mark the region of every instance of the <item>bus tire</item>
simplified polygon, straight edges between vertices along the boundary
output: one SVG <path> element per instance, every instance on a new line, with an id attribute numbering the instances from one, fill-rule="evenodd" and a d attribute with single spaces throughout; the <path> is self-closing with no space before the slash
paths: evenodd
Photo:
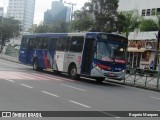
<path id="1" fill-rule="evenodd" d="M 101 83 L 106 79 L 103 77 L 97 77 L 96 80 L 97 83 Z"/>
<path id="2" fill-rule="evenodd" d="M 68 70 L 69 76 L 70 78 L 75 80 L 79 78 L 79 74 L 78 76 L 77 71 L 76 65 L 71 65 L 69 68 L 69 72 Z"/>
<path id="3" fill-rule="evenodd" d="M 42 68 L 38 67 L 38 60 L 36 59 L 34 59 L 33 64 L 33 70 L 38 71 L 42 70 Z"/>

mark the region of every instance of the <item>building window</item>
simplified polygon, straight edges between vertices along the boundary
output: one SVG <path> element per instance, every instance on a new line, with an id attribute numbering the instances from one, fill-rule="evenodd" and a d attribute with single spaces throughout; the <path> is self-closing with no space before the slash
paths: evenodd
<path id="1" fill-rule="evenodd" d="M 147 11 L 146 16 L 150 16 L 151 10 L 152 9 L 147 9 Z"/>
<path id="2" fill-rule="evenodd" d="M 146 12 L 146 10 L 144 8 L 142 11 L 142 15 L 140 16 L 145 16 Z"/>
<path id="3" fill-rule="evenodd" d="M 153 9 L 152 8 L 151 15 L 156 15 L 156 11 L 157 10 Z"/>
<path id="4" fill-rule="evenodd" d="M 157 8 L 157 15 L 160 15 L 160 8 Z"/>

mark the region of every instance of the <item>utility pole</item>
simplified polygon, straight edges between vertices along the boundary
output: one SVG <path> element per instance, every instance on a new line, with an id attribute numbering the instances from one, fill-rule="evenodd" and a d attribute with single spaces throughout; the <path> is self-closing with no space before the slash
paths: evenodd
<path id="1" fill-rule="evenodd" d="M 154 70 L 156 70 L 157 66 L 157 62 L 159 58 L 158 57 L 159 50 L 160 46 L 159 47 L 160 41 L 160 28 L 158 31 L 157 41 L 156 52 L 154 62 Z M 160 64 L 160 63 L 159 62 L 159 64 Z"/>
<path id="2" fill-rule="evenodd" d="M 73 17 L 73 7 L 77 4 L 75 3 L 70 3 L 72 2 L 69 3 L 65 1 L 64 2 L 64 3 L 69 5 L 71 9 L 71 13 L 70 16 L 71 20 L 69 21 L 72 21 Z"/>

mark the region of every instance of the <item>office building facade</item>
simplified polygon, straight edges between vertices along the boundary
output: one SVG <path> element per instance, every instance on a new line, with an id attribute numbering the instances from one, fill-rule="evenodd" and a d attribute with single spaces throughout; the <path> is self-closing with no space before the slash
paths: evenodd
<path id="1" fill-rule="evenodd" d="M 8 17 L 12 17 L 16 19 L 21 21 L 22 25 L 22 31 L 25 32 L 29 30 L 31 28 L 32 28 L 34 16 L 35 6 L 35 0 L 9 0 L 9 3 L 7 11 L 7 15 Z"/>
<path id="2" fill-rule="evenodd" d="M 44 23 L 48 24 L 52 24 L 58 22 L 69 22 L 70 20 L 70 15 L 71 9 L 69 7 L 65 6 L 64 5 L 63 1 L 54 1 L 53 0 L 51 9 L 48 9 L 44 14 Z"/>
<path id="3" fill-rule="evenodd" d="M 147 19 L 156 19 L 158 14 L 159 16 L 160 14 L 160 0 L 128 0 L 130 1 L 126 0 L 119 0 L 119 6 L 118 11 L 128 11 L 132 10 L 137 9 L 139 13 L 139 15 Z"/>

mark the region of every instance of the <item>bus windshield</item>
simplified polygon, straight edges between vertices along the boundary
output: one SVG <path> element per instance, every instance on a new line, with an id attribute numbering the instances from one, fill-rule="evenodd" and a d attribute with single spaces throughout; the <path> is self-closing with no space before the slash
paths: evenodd
<path id="1" fill-rule="evenodd" d="M 127 47 L 122 45 L 116 44 L 105 42 L 97 42 L 97 50 L 95 56 L 96 59 L 104 61 L 109 61 L 111 62 L 115 60 L 116 59 L 121 60 L 125 60 L 125 55 Z"/>

